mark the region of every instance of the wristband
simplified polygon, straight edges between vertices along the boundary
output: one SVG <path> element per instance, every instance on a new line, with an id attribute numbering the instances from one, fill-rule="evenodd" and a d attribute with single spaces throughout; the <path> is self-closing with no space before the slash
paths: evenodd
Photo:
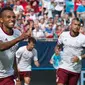
<path id="1" fill-rule="evenodd" d="M 80 56 L 78 56 L 79 60 L 82 60 L 82 57 Z"/>

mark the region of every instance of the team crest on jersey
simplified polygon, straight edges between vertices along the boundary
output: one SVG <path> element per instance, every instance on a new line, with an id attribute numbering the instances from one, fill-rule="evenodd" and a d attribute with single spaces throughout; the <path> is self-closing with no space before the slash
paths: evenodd
<path id="1" fill-rule="evenodd" d="M 8 41 L 7 37 L 5 40 L 6 41 Z"/>

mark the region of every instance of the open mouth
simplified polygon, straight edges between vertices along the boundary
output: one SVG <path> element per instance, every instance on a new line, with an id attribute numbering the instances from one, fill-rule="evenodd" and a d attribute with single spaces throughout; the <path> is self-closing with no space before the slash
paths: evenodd
<path id="1" fill-rule="evenodd" d="M 9 25 L 13 25 L 15 24 L 11 22 L 10 24 L 9 22 Z"/>

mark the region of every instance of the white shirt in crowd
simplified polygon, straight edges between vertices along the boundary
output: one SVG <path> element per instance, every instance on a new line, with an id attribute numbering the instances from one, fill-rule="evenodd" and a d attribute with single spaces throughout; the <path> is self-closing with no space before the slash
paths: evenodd
<path id="1" fill-rule="evenodd" d="M 31 19 L 35 21 L 37 18 L 35 14 L 31 15 L 31 13 L 29 19 Z"/>
<path id="2" fill-rule="evenodd" d="M 37 61 L 38 59 L 37 55 L 37 51 L 34 47 L 32 51 L 27 50 L 27 47 L 25 46 L 20 47 L 17 51 L 16 54 L 16 55 L 18 67 L 20 71 L 31 71 L 31 65 L 32 57 L 34 61 Z"/>
<path id="3" fill-rule="evenodd" d="M 55 10 L 60 11 L 62 11 L 65 4 L 65 0 L 55 0 L 56 6 L 55 5 Z"/>
<path id="4" fill-rule="evenodd" d="M 58 42 L 59 44 L 63 44 L 64 45 L 63 48 L 63 52 L 61 56 L 61 58 L 62 58 L 60 63 L 59 68 L 62 68 L 73 72 L 80 73 L 81 69 L 81 61 L 74 63 L 72 63 L 72 58 L 75 56 L 81 56 L 83 49 L 82 47 L 85 47 L 85 35 L 81 34 L 81 33 L 77 36 L 76 37 L 72 37 L 70 34 L 70 32 L 63 32 L 60 36 Z"/>
<path id="5" fill-rule="evenodd" d="M 32 33 L 33 37 L 38 38 L 44 38 L 45 36 L 44 32 L 42 31 L 44 30 L 38 29 L 38 32 L 35 28 Z"/>

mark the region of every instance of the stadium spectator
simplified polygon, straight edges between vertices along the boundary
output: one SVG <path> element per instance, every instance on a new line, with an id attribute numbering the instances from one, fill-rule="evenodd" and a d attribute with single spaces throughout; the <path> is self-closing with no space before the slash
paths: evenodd
<path id="1" fill-rule="evenodd" d="M 44 32 L 46 24 L 43 22 L 45 21 L 42 15 L 41 17 L 40 15 L 39 20 L 39 25 L 40 27 Z"/>
<path id="2" fill-rule="evenodd" d="M 27 0 L 20 0 L 20 3 L 23 7 L 25 11 L 26 7 L 28 4 Z"/>
<path id="3" fill-rule="evenodd" d="M 30 13 L 31 8 L 30 1 L 29 3 L 26 7 L 24 13 L 26 15 Z"/>
<path id="4" fill-rule="evenodd" d="M 48 38 L 53 38 L 54 37 L 53 24 L 53 23 L 49 21 L 48 25 L 45 29 L 45 37 Z"/>
<path id="5" fill-rule="evenodd" d="M 36 20 L 37 18 L 36 13 L 35 15 L 34 9 L 31 9 L 30 11 L 30 15 L 29 13 L 30 17 L 29 18 L 33 20 Z"/>
<path id="6" fill-rule="evenodd" d="M 81 1 L 83 0 L 75 0 L 73 1 L 74 5 L 74 10 L 75 16 L 77 16 L 76 13 L 78 6 L 81 5 Z"/>
<path id="7" fill-rule="evenodd" d="M 41 38 L 45 38 L 44 32 L 43 31 L 40 27 L 39 25 L 39 21 L 34 21 L 34 29 L 32 33 L 33 34 L 31 35 L 37 39 Z"/>
<path id="8" fill-rule="evenodd" d="M 57 13 L 60 17 L 61 15 L 61 13 L 65 5 L 65 0 L 56 0 L 54 1 L 56 4 L 54 12 L 54 18 Z"/>
<path id="9" fill-rule="evenodd" d="M 30 0 L 31 8 L 34 9 L 34 13 L 37 14 L 39 13 L 39 1 L 37 0 Z"/>
<path id="10" fill-rule="evenodd" d="M 58 69 L 59 63 L 61 60 L 61 47 L 58 45 L 56 45 L 54 49 L 54 53 L 51 58 L 50 60 L 50 64 L 52 64 L 55 69 Z"/>
<path id="11" fill-rule="evenodd" d="M 85 27 L 85 0 L 82 0 L 81 3 L 81 4 L 82 5 L 78 6 L 77 11 L 77 17 L 79 17 L 82 21 L 83 19 L 84 25 Z"/>
<path id="12" fill-rule="evenodd" d="M 56 28 L 54 32 L 54 38 L 58 38 L 60 35 L 64 30 L 62 27 L 60 22 L 59 21 L 56 25 Z"/>

